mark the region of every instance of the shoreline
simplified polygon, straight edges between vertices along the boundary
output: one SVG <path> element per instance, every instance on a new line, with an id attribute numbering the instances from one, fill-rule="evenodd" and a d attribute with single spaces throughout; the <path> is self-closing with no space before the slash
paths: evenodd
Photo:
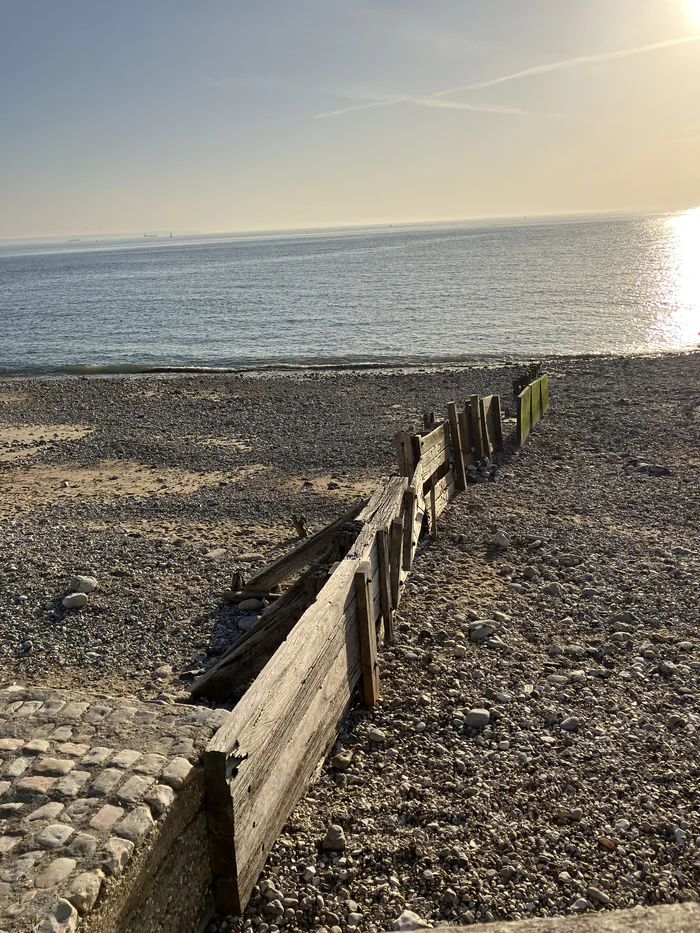
<path id="1" fill-rule="evenodd" d="M 607 351 L 584 353 L 529 355 L 521 357 L 507 357 L 499 354 L 456 357 L 432 357 L 424 359 L 408 358 L 401 360 L 348 360 L 309 362 L 273 362 L 236 366 L 208 366 L 129 364 L 80 365 L 60 367 L 51 370 L 7 371 L 0 370 L 0 381 L 22 381 L 121 377 L 170 376 L 275 375 L 315 373 L 377 373 L 396 374 L 416 372 L 454 372 L 474 368 L 499 368 L 525 366 L 535 361 L 553 365 L 559 362 L 620 360 L 625 359 L 663 359 L 700 353 L 700 344 L 683 348 Z"/>

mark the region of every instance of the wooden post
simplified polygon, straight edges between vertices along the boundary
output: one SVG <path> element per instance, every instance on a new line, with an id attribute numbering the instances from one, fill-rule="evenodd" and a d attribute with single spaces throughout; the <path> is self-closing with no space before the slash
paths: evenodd
<path id="1" fill-rule="evenodd" d="M 547 413 L 550 407 L 548 375 L 544 374 L 541 378 L 542 413 L 543 414 Z"/>
<path id="2" fill-rule="evenodd" d="M 423 414 L 423 424 L 426 431 L 431 431 L 435 423 L 435 416 L 433 411 L 424 411 Z"/>
<path id="3" fill-rule="evenodd" d="M 389 549 L 389 525 L 378 529 L 376 540 L 379 568 L 379 577 L 381 608 L 384 621 L 384 642 L 391 642 L 393 638 L 393 615 L 391 591 L 391 567 Z"/>
<path id="4" fill-rule="evenodd" d="M 518 397 L 517 428 L 517 441 L 518 447 L 522 447 L 527 439 L 530 432 L 531 424 L 531 391 L 529 386 L 522 391 Z"/>
<path id="5" fill-rule="evenodd" d="M 455 469 L 455 485 L 458 490 L 465 490 L 467 486 L 463 447 L 456 403 L 453 401 L 448 403 L 447 409 L 450 428 L 451 444 L 454 457 Z"/>
<path id="6" fill-rule="evenodd" d="M 470 432 L 476 460 L 480 461 L 484 455 L 480 422 L 480 416 L 479 395 L 472 395 L 467 405 L 469 412 Z"/>
<path id="7" fill-rule="evenodd" d="M 433 540 L 437 538 L 437 525 L 436 502 L 435 489 L 434 484 L 431 484 L 430 491 L 430 500 L 431 522 L 430 535 Z"/>
<path id="8" fill-rule="evenodd" d="M 377 652 L 376 628 L 373 617 L 373 601 L 371 579 L 371 565 L 367 562 L 363 562 L 355 573 L 355 581 L 363 676 L 363 697 L 366 705 L 374 706 L 379 697 L 379 676 Z"/>
<path id="9" fill-rule="evenodd" d="M 491 459 L 492 447 L 491 439 L 489 434 L 487 414 L 485 399 L 479 399 L 479 417 L 481 430 L 483 455 L 484 456 Z"/>
<path id="10" fill-rule="evenodd" d="M 394 441 L 399 463 L 399 471 L 401 476 L 412 477 L 417 461 L 415 455 L 412 435 L 405 431 L 398 431 L 394 438 Z"/>
<path id="11" fill-rule="evenodd" d="M 496 450 L 500 452 L 504 452 L 504 442 L 502 426 L 502 417 L 501 400 L 499 395 L 493 396 L 493 421 L 495 432 L 495 436 L 494 441 Z"/>
<path id="12" fill-rule="evenodd" d="M 415 519 L 417 494 L 414 488 L 408 487 L 404 494 L 404 516 L 403 520 L 404 524 L 403 533 L 403 569 L 407 572 L 411 570 L 413 562 L 413 528 Z"/>
<path id="13" fill-rule="evenodd" d="M 391 601 L 393 609 L 398 608 L 400 599 L 400 590 L 404 533 L 404 524 L 402 518 L 398 517 L 393 520 L 391 525 L 390 546 L 390 570 L 391 592 Z"/>

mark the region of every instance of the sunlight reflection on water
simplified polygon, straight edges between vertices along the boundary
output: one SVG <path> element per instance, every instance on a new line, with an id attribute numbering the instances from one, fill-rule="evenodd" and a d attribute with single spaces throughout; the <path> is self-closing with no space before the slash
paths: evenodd
<path id="1" fill-rule="evenodd" d="M 657 300 L 658 316 L 653 329 L 654 335 L 662 341 L 672 345 L 696 343 L 700 328 L 700 207 L 675 216 L 665 221 L 664 237 L 662 246 L 664 271 L 658 282 Z"/>

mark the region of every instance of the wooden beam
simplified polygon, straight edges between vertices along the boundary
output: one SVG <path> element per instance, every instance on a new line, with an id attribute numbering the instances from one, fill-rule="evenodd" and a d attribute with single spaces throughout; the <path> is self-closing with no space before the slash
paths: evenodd
<path id="1" fill-rule="evenodd" d="M 437 539 L 437 518 L 436 501 L 435 486 L 431 485 L 429 494 L 430 498 L 430 513 L 431 517 L 430 530 L 430 535 L 432 539 Z"/>
<path id="2" fill-rule="evenodd" d="M 410 478 L 413 474 L 416 464 L 416 459 L 412 435 L 406 431 L 398 431 L 394 437 L 394 443 L 397 454 L 400 475 Z"/>
<path id="3" fill-rule="evenodd" d="M 461 435 L 457 406 L 455 402 L 451 401 L 447 406 L 448 417 L 450 429 L 451 444 L 454 461 L 455 482 L 458 490 L 466 490 L 467 485 L 464 461 L 463 445 Z"/>
<path id="4" fill-rule="evenodd" d="M 412 569 L 413 559 L 413 536 L 417 494 L 415 487 L 410 486 L 405 490 L 404 497 L 404 536 L 402 565 L 404 570 L 408 572 Z"/>
<path id="5" fill-rule="evenodd" d="M 210 743 L 205 753 L 206 795 L 212 833 L 223 838 L 224 864 L 219 861 L 215 879 L 217 906 L 226 913 L 241 914 L 278 834 L 306 788 L 320 760 L 331 746 L 362 672 L 354 578 L 360 562 L 345 558 L 316 599 L 250 687 Z"/>
<path id="6" fill-rule="evenodd" d="M 258 622 L 229 648 L 215 665 L 194 681 L 189 692 L 194 696 L 205 696 L 216 699 L 223 699 L 255 678 L 285 639 L 328 578 L 328 573 L 312 567 L 270 607 L 263 614 Z"/>
<path id="7" fill-rule="evenodd" d="M 367 562 L 363 562 L 356 571 L 355 580 L 357 603 L 357 609 L 362 665 L 363 698 L 366 706 L 374 706 L 379 698 L 379 673 L 377 653 L 376 627 L 374 619 L 371 577 L 371 568 Z"/>
<path id="8" fill-rule="evenodd" d="M 268 591 L 315 561 L 330 547 L 335 536 L 342 527 L 356 518 L 366 505 L 368 500 L 363 500 L 355 504 L 335 521 L 303 541 L 289 552 L 261 570 L 248 581 L 246 590 Z"/>
<path id="9" fill-rule="evenodd" d="M 542 395 L 542 413 L 544 414 L 548 412 L 550 407 L 549 386 L 548 377 L 547 373 L 541 377 Z"/>
<path id="10" fill-rule="evenodd" d="M 491 422 L 493 430 L 493 440 L 495 448 L 498 452 L 503 452 L 505 448 L 504 443 L 502 424 L 502 412 L 500 395 L 496 395 L 492 397 L 491 412 Z"/>
<path id="11" fill-rule="evenodd" d="M 404 523 L 402 517 L 396 517 L 391 524 L 390 547 L 391 600 L 393 610 L 398 608 L 400 599 L 400 591 L 402 564 L 402 558 L 404 542 Z"/>
<path id="12" fill-rule="evenodd" d="M 518 395 L 517 428 L 517 441 L 518 447 L 522 447 L 529 436 L 531 424 L 531 391 L 529 385 Z"/>
<path id="13" fill-rule="evenodd" d="M 377 546 L 379 565 L 379 584 L 381 605 L 384 622 L 384 641 L 392 641 L 394 636 L 391 585 L 391 566 L 389 542 L 390 536 L 390 525 L 377 529 Z"/>
<path id="14" fill-rule="evenodd" d="M 541 399 L 541 382 L 538 378 L 530 385 L 531 395 L 531 429 L 534 429 L 541 419 L 542 410 Z"/>
<path id="15" fill-rule="evenodd" d="M 492 445 L 489 431 L 487 415 L 487 410 L 490 405 L 492 396 L 479 399 L 479 416 L 482 440 L 483 455 L 490 459 L 492 452 Z"/>
<path id="16" fill-rule="evenodd" d="M 474 451 L 474 455 L 477 461 L 481 461 L 484 455 L 482 437 L 480 416 L 479 395 L 472 395 L 467 404 L 469 423 L 470 421 L 470 433 Z"/>

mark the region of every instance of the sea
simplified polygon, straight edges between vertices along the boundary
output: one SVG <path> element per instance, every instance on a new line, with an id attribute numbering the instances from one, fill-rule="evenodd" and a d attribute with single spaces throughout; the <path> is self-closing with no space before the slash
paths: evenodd
<path id="1" fill-rule="evenodd" d="M 233 369 L 282 366 L 430 365 L 478 360 L 507 361 L 558 355 L 652 353 L 697 347 L 700 340 L 700 215 L 700 209 L 672 214 L 628 217 L 597 216 L 411 225 L 226 235 L 172 234 L 124 237 L 88 237 L 0 243 L 0 374 L 121 373 L 161 370 Z"/>

